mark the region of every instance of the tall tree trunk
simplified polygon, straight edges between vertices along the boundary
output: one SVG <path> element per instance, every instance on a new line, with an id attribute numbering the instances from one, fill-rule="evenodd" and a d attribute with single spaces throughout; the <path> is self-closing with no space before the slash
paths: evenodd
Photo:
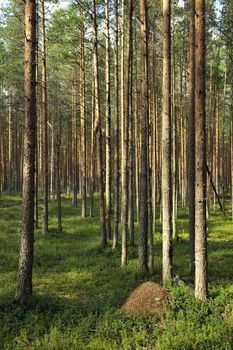
<path id="1" fill-rule="evenodd" d="M 38 110 L 36 112 L 36 122 L 35 143 L 35 215 L 35 228 L 39 228 L 39 211 L 38 202 L 39 182 L 39 148 L 38 121 Z M 38 100 L 38 96 L 39 92 L 38 86 L 39 60 L 39 48 L 38 39 L 37 40 L 36 45 L 36 96 L 36 100 Z M 36 1 L 36 22 L 38 23 L 38 16 L 39 18 L 38 9 L 38 0 L 34 0 Z M 38 25 L 36 27 L 36 39 L 37 37 L 38 38 Z M 38 109 L 38 106 L 36 106 L 37 108 Z"/>
<path id="2" fill-rule="evenodd" d="M 163 241 L 163 284 L 170 284 L 172 280 L 172 190 L 171 167 L 171 90 L 171 43 L 170 20 L 171 5 L 169 0 L 163 0 L 163 80 L 162 93 L 163 97 L 162 116 L 162 219 Z"/>
<path id="3" fill-rule="evenodd" d="M 99 200 L 100 218 L 100 222 L 101 246 L 105 247 L 107 243 L 106 225 L 105 218 L 105 212 L 104 189 L 103 177 L 102 142 L 102 131 L 101 127 L 100 104 L 99 88 L 98 57 L 97 34 L 96 9 L 95 0 L 92 0 L 92 6 L 93 28 L 93 50 L 94 68 L 95 90 L 95 109 L 96 113 L 95 118 L 95 128 L 97 147 L 97 173 L 99 189 Z"/>
<path id="4" fill-rule="evenodd" d="M 50 192 L 52 195 L 52 200 L 54 203 L 55 197 L 55 173 L 56 175 L 55 166 L 55 132 L 54 119 L 54 115 L 52 115 L 51 130 L 51 158 L 50 181 Z"/>
<path id="5" fill-rule="evenodd" d="M 8 192 L 11 196 L 12 193 L 13 185 L 13 125 L 12 106 L 12 98 L 9 98 L 8 115 Z"/>
<path id="6" fill-rule="evenodd" d="M 195 294 L 198 299 L 206 299 L 208 295 L 207 254 L 206 220 L 206 150 L 205 117 L 205 0 L 195 0 L 195 166 L 195 245 Z"/>
<path id="7" fill-rule="evenodd" d="M 60 161 L 61 138 L 61 119 L 60 110 L 58 110 L 57 113 L 56 119 L 57 124 L 56 131 L 56 181 L 57 187 L 56 185 L 57 195 L 57 228 L 58 232 L 61 232 L 62 230 L 62 216 L 61 197 L 61 187 L 60 174 L 61 170 Z"/>
<path id="8" fill-rule="evenodd" d="M 133 13 L 133 4 L 130 0 L 129 5 L 129 21 L 128 26 L 129 38 L 128 42 L 129 50 L 128 64 L 129 68 L 128 91 L 129 96 L 128 98 L 129 104 L 128 111 L 129 109 L 128 134 L 128 180 L 128 221 L 129 233 L 130 245 L 133 246 L 134 244 L 134 133 L 133 100 L 133 94 L 132 96 L 133 90 L 133 35 L 132 37 L 133 31 L 132 21 Z"/>
<path id="9" fill-rule="evenodd" d="M 188 187 L 189 209 L 189 226 L 190 248 L 190 262 L 191 274 L 194 278 L 195 264 L 195 28 L 194 24 L 195 20 L 195 0 L 190 0 L 190 9 L 189 48 L 189 134 L 188 157 L 189 161 L 188 168 Z"/>
<path id="10" fill-rule="evenodd" d="M 72 108 L 71 115 L 72 113 L 71 120 L 71 131 L 72 135 L 71 137 L 72 159 L 72 198 L 73 208 L 77 208 L 78 204 L 77 199 L 77 190 L 78 186 L 77 175 L 77 151 L 78 153 L 77 144 L 78 144 L 77 139 L 78 126 L 77 125 L 78 121 L 77 120 L 77 90 L 76 69 L 73 74 L 74 76 L 72 80 L 71 97 L 72 101 L 71 102 L 71 110 Z"/>
<path id="11" fill-rule="evenodd" d="M 119 82 L 118 63 L 118 0 L 115 0 L 114 5 L 115 10 L 114 11 L 114 30 L 115 34 L 114 39 L 114 73 L 115 93 L 114 116 L 115 116 L 114 129 L 114 221 L 113 244 L 113 249 L 116 249 L 118 242 L 119 215 L 119 97 L 118 86 Z"/>
<path id="12" fill-rule="evenodd" d="M 147 0 L 140 0 L 140 19 L 141 41 L 141 146 L 140 169 L 140 196 L 139 219 L 139 249 L 138 253 L 139 257 L 139 268 L 143 270 L 148 270 L 148 168 L 148 139 L 147 135 L 148 113 L 148 95 L 147 76 L 148 72 L 147 61 Z"/>
<path id="13" fill-rule="evenodd" d="M 90 168 L 90 209 L 89 216 L 91 217 L 93 216 L 94 198 L 94 180 L 95 160 L 95 151 L 94 153 L 95 147 L 95 134 L 94 130 L 95 122 L 95 88 L 94 69 L 94 59 L 93 61 L 93 65 L 92 84 L 92 93 L 91 102 L 92 100 L 91 109 L 91 119 L 92 117 L 91 124 L 91 158 L 90 163 L 91 161 Z"/>
<path id="14" fill-rule="evenodd" d="M 173 61 L 172 92 L 172 233 L 173 239 L 175 242 L 178 238 L 177 227 L 176 228 L 177 214 L 177 158 L 178 160 L 177 153 L 177 116 L 176 109 L 175 88 L 176 84 L 175 63 L 176 65 L 175 56 L 175 50 L 173 50 Z"/>
<path id="15" fill-rule="evenodd" d="M 105 33 L 106 41 L 106 67 L 105 71 L 106 83 L 106 96 L 105 103 L 106 111 L 105 109 L 106 127 L 106 219 L 107 231 L 109 239 L 111 238 L 111 106 L 110 83 L 110 47 L 109 24 L 109 0 L 105 0 L 105 9 L 106 29 Z"/>
<path id="16" fill-rule="evenodd" d="M 127 223 L 128 201 L 128 188 L 127 173 L 128 151 L 128 95 L 129 67 L 127 66 L 125 70 L 125 59 L 124 61 L 125 55 L 125 0 L 122 0 L 122 10 L 121 33 L 121 146 L 122 152 L 121 156 L 122 160 L 121 165 L 121 177 L 122 193 L 121 204 L 122 238 L 122 244 L 121 265 L 124 266 L 127 261 L 127 243 L 128 227 Z M 126 62 L 128 63 L 127 57 Z"/>
<path id="17" fill-rule="evenodd" d="M 48 152 L 47 119 L 47 86 L 46 63 L 46 44 L 45 21 L 45 17 L 44 0 L 40 0 L 41 4 L 41 26 L 42 48 L 41 46 L 42 54 L 42 104 L 41 109 L 43 121 L 43 168 L 44 190 L 44 198 L 43 217 L 42 234 L 44 235 L 48 233 Z"/>
<path id="18" fill-rule="evenodd" d="M 82 203 L 82 211 L 81 213 L 82 217 L 86 217 L 86 162 L 86 122 L 85 99 L 85 49 L 84 44 L 85 34 L 84 19 L 82 19 L 81 28 L 81 33 L 80 56 L 80 107 L 81 129 L 81 175 L 82 173 L 81 179 L 82 189 L 81 187 Z M 82 0 L 80 3 L 80 15 L 82 18 L 83 14 L 82 5 Z"/>
<path id="19" fill-rule="evenodd" d="M 157 103 L 156 99 L 157 99 L 156 67 L 156 56 L 155 45 L 153 42 L 152 46 L 153 50 L 152 57 L 152 146 L 151 144 L 152 150 L 151 148 L 152 156 L 152 163 L 151 161 L 152 167 L 152 180 L 151 178 L 152 186 L 152 200 L 153 222 L 153 232 L 155 232 L 156 228 L 156 215 L 157 193 L 157 141 Z"/>
<path id="20" fill-rule="evenodd" d="M 17 282 L 16 295 L 16 299 L 24 300 L 32 294 L 32 279 L 33 257 L 34 231 L 34 197 L 35 175 L 35 145 L 36 123 L 36 0 L 25 0 L 24 5 L 25 16 L 24 20 L 25 26 L 24 76 L 25 113 L 24 147 L 24 158 L 23 191 L 23 210 L 22 231 L 19 264 Z"/>
<path id="21" fill-rule="evenodd" d="M 224 83 L 223 100 L 223 107 L 222 126 L 222 141 L 221 160 L 221 170 L 222 188 L 222 202 L 223 212 L 225 212 L 225 184 L 226 180 L 225 165 L 225 159 L 224 157 L 226 156 L 225 147 L 225 132 L 224 130 L 225 126 L 226 108 L 226 89 L 227 73 L 227 69 L 225 69 Z"/>
<path id="22" fill-rule="evenodd" d="M 230 88 L 231 104 L 230 108 L 231 114 L 231 204 L 232 218 L 232 222 L 233 220 L 233 79 L 231 76 Z"/>

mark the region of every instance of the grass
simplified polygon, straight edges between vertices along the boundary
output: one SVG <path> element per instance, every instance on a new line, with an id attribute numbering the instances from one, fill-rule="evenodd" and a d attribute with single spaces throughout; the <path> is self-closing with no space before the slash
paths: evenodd
<path id="1" fill-rule="evenodd" d="M 21 209 L 18 196 L 2 195 L 0 204 L 0 349 L 61 350 L 95 350 L 172 349 L 233 349 L 233 298 L 233 276 L 232 272 L 233 250 L 233 225 L 230 219 L 230 214 L 224 218 L 218 211 L 210 213 L 208 237 L 210 298 L 207 303 L 197 302 L 190 291 L 193 287 L 189 274 L 189 251 L 187 231 L 188 225 L 187 211 L 180 209 L 177 226 L 181 242 L 174 245 L 174 274 L 178 274 L 188 287 L 172 287 L 170 309 L 165 319 L 160 322 L 154 317 L 126 317 L 118 309 L 133 289 L 144 281 L 149 280 L 161 283 L 161 251 L 162 247 L 161 228 L 158 221 L 158 231 L 155 235 L 155 260 L 156 272 L 154 276 L 146 276 L 137 270 L 137 247 L 130 248 L 128 265 L 123 270 L 120 266 L 120 246 L 117 252 L 113 252 L 110 245 L 104 250 L 99 247 L 99 233 L 97 200 L 95 200 L 95 218 L 80 218 L 80 198 L 79 209 L 72 208 L 71 199 L 63 199 L 63 233 L 56 232 L 56 203 L 50 203 L 50 233 L 42 238 L 41 229 L 36 230 L 35 239 L 35 251 L 33 279 L 34 295 L 27 305 L 22 306 L 14 302 L 14 295 L 19 251 L 21 216 Z M 40 205 L 40 218 L 43 210 Z"/>

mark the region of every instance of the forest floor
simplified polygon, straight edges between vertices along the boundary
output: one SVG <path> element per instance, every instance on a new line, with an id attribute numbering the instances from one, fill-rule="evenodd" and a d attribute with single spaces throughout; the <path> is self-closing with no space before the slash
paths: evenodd
<path id="1" fill-rule="evenodd" d="M 22 350 L 27 349 L 34 350 L 132 350 L 207 349 L 233 349 L 233 226 L 229 212 L 225 217 L 217 211 L 211 211 L 208 227 L 208 244 L 210 299 L 205 303 L 195 300 L 192 292 L 193 286 L 189 274 L 188 216 L 186 211 L 179 209 L 177 228 L 181 240 L 174 245 L 174 275 L 178 274 L 186 285 L 170 287 L 170 306 L 164 319 L 157 320 L 157 316 L 125 316 L 120 308 L 134 288 L 146 281 L 161 283 L 161 251 L 162 247 L 161 226 L 158 221 L 158 231 L 155 235 L 155 276 L 144 275 L 137 270 L 137 247 L 130 247 L 128 265 L 123 270 L 120 266 L 120 250 L 113 252 L 110 244 L 106 249 L 99 248 L 99 233 L 97 200 L 95 200 L 95 217 L 80 218 L 80 198 L 77 209 L 72 208 L 71 199 L 62 199 L 63 217 L 63 233 L 56 232 L 56 203 L 50 203 L 50 233 L 43 238 L 40 229 L 36 230 L 33 280 L 34 292 L 33 297 L 24 307 L 13 301 L 17 271 L 20 239 L 21 213 L 20 197 L 14 196 L 2 195 L 0 201 L 0 349 Z M 42 217 L 42 207 L 40 203 L 40 217 Z"/>

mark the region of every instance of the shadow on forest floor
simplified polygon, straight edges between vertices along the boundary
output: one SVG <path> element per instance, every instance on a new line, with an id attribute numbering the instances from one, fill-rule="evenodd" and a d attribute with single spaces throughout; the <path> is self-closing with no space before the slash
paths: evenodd
<path id="1" fill-rule="evenodd" d="M 0 222 L 1 229 L 0 240 L 0 317 L 6 328 L 5 335 L 10 332 L 12 337 L 18 333 L 29 321 L 31 328 L 35 323 L 38 331 L 42 333 L 55 322 L 79 324 L 92 315 L 101 315 L 112 308 L 116 309 L 123 303 L 134 288 L 144 281 L 149 280 L 161 283 L 161 270 L 162 248 L 161 225 L 158 219 L 155 237 L 155 267 L 156 271 L 154 276 L 145 275 L 137 270 L 137 246 L 129 247 L 128 264 L 125 268 L 120 268 L 120 245 L 116 251 L 112 251 L 110 242 L 106 249 L 102 249 L 99 245 L 99 233 L 97 200 L 95 200 L 95 217 L 80 218 L 80 197 L 78 203 L 78 209 L 72 208 L 71 199 L 63 199 L 62 205 L 63 225 L 63 232 L 58 233 L 56 229 L 56 203 L 50 203 L 50 233 L 43 238 L 40 228 L 35 231 L 35 253 L 33 278 L 34 296 L 25 309 L 12 302 L 14 293 L 19 251 L 21 216 L 21 207 L 18 202 L 18 198 L 13 200 L 17 205 L 7 207 L 8 195 L 5 201 L 3 197 L 0 204 L 5 206 L 1 213 Z M 227 218 L 223 218 L 214 214 L 209 221 L 208 249 L 209 261 L 209 278 L 211 290 L 233 284 L 233 275 L 231 269 L 233 258 L 233 245 L 231 223 Z M 185 283 L 192 287 L 192 282 L 189 272 L 189 248 L 187 232 L 188 227 L 187 214 L 184 210 L 180 210 L 177 225 L 177 231 L 181 240 L 174 244 L 173 273 L 178 274 Z M 42 207 L 39 203 L 39 217 L 42 218 Z M 136 241 L 138 228 L 135 223 Z"/>

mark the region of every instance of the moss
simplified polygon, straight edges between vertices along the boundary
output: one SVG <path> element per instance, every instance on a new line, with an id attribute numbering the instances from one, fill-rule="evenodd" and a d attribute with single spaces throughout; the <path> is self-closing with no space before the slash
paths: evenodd
<path id="1" fill-rule="evenodd" d="M 78 201 L 78 209 L 73 209 L 71 199 L 63 198 L 62 202 L 63 216 L 63 233 L 58 233 L 56 229 L 56 203 L 50 203 L 49 211 L 50 217 L 50 232 L 45 238 L 41 234 L 41 228 L 35 231 L 35 253 L 33 279 L 34 293 L 33 298 L 23 307 L 13 302 L 19 252 L 21 213 L 21 207 L 18 196 L 2 196 L 0 206 L 0 228 L 0 349 L 60 349 L 64 350 L 81 349 L 152 349 L 232 349 L 233 313 L 232 308 L 233 286 L 232 264 L 233 258 L 233 232 L 229 212 L 224 219 L 221 213 L 213 212 L 209 220 L 209 236 L 208 240 L 210 283 L 211 297 L 207 304 L 197 302 L 190 291 L 193 287 L 189 272 L 189 251 L 187 229 L 187 212 L 180 207 L 177 228 L 181 240 L 174 245 L 174 273 L 179 275 L 188 287 L 171 288 L 172 301 L 167 317 L 159 323 L 154 317 L 145 318 L 141 316 L 127 317 L 119 311 L 119 307 L 126 299 L 133 289 L 148 278 L 137 270 L 137 247 L 129 247 L 129 263 L 123 270 L 120 266 L 120 248 L 114 253 L 111 248 L 111 243 L 104 251 L 99 245 L 98 206 L 95 198 L 95 218 L 80 218 L 80 197 Z M 156 274 L 148 279 L 161 283 L 161 254 L 162 244 L 159 221 L 158 230 L 155 235 L 155 262 Z M 42 208 L 40 204 L 39 218 L 42 218 Z M 136 234 L 138 229 L 136 224 Z"/>

